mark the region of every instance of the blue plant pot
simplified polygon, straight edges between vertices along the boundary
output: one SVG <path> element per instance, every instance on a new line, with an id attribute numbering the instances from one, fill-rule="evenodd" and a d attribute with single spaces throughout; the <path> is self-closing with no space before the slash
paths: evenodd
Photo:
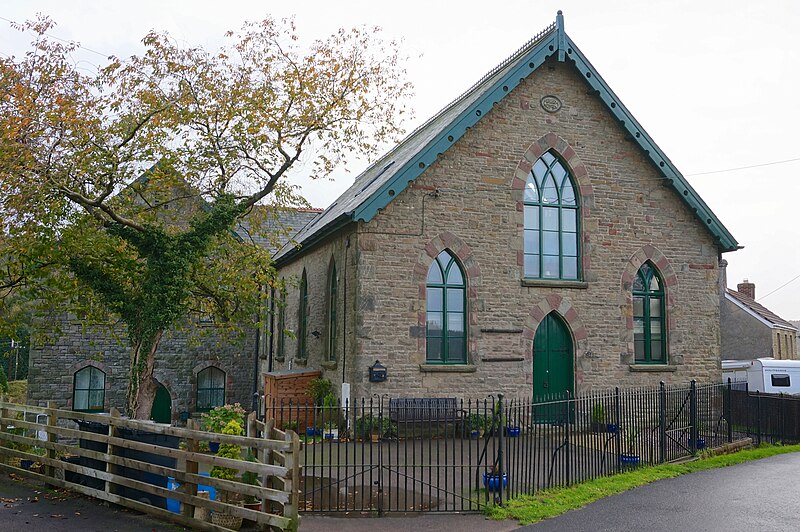
<path id="1" fill-rule="evenodd" d="M 621 453 L 619 457 L 620 464 L 624 466 L 638 466 L 640 462 L 640 457 L 637 455 Z"/>
<path id="2" fill-rule="evenodd" d="M 610 433 L 616 434 L 619 430 L 618 424 L 610 423 L 608 424 L 607 425 L 607 432 Z"/>
<path id="3" fill-rule="evenodd" d="M 511 437 L 519 437 L 521 432 L 521 428 L 518 426 L 506 426 L 505 431 L 506 436 Z"/>
<path id="4" fill-rule="evenodd" d="M 209 448 L 210 452 L 215 453 L 217 453 L 219 450 L 219 446 L 220 446 L 219 442 L 209 442 Z"/>
<path id="5" fill-rule="evenodd" d="M 306 430 L 306 436 L 311 437 L 315 436 L 316 434 L 316 429 L 313 427 L 307 427 Z"/>
<path id="6" fill-rule="evenodd" d="M 33 465 L 34 461 L 26 459 L 22 459 L 21 461 L 20 459 L 20 464 L 21 468 L 28 470 L 30 470 Z"/>
<path id="7" fill-rule="evenodd" d="M 696 449 L 701 450 L 705 448 L 706 447 L 706 443 L 704 439 L 702 438 L 697 438 L 696 443 Z M 692 438 L 689 438 L 689 445 L 691 446 L 692 442 Z"/>
<path id="8" fill-rule="evenodd" d="M 493 492 L 500 490 L 500 475 L 496 474 L 484 473 L 483 476 L 483 484 L 486 489 Z M 503 473 L 502 478 L 502 487 L 507 489 L 508 483 L 508 477 L 507 473 Z"/>

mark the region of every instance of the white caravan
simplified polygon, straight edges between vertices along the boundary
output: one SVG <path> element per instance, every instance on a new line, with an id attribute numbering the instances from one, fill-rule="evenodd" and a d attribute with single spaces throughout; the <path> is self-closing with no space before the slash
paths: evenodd
<path id="1" fill-rule="evenodd" d="M 771 358 L 761 358 L 749 361 L 727 360 L 722 361 L 723 377 L 723 382 L 727 382 L 729 377 L 732 381 L 746 381 L 748 385 L 748 391 L 753 392 L 780 394 L 800 394 L 800 360 L 778 360 Z"/>

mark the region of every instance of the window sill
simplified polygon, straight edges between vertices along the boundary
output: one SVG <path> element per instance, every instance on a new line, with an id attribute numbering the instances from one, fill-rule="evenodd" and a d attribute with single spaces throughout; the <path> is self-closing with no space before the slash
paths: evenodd
<path id="1" fill-rule="evenodd" d="M 672 365 L 658 364 L 631 364 L 628 369 L 632 372 L 674 372 L 677 370 L 677 366 Z"/>
<path id="2" fill-rule="evenodd" d="M 476 366 L 469 364 L 420 364 L 419 367 L 421 372 L 430 373 L 472 373 L 476 372 Z"/>
<path id="3" fill-rule="evenodd" d="M 562 288 L 585 289 L 589 288 L 588 282 L 584 281 L 563 280 L 555 279 L 521 279 L 521 286 L 526 287 L 539 287 Z"/>
<path id="4" fill-rule="evenodd" d="M 320 362 L 320 367 L 327 370 L 331 370 L 336 369 L 337 365 L 337 361 L 333 360 L 335 361 L 324 361 Z"/>

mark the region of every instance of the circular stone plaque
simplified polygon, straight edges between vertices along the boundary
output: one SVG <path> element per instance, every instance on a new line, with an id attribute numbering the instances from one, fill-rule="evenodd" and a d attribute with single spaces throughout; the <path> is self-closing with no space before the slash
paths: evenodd
<path id="1" fill-rule="evenodd" d="M 550 113 L 554 113 L 560 110 L 562 106 L 562 102 L 556 96 L 550 95 L 546 95 L 541 98 L 540 103 L 541 107 L 546 111 Z"/>

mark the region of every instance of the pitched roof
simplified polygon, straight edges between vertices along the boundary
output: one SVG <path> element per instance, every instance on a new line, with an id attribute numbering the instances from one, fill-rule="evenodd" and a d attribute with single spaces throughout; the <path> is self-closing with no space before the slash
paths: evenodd
<path id="1" fill-rule="evenodd" d="M 252 221 L 249 217 L 244 217 L 234 229 L 235 234 L 244 241 L 250 241 L 258 246 L 275 252 L 292 240 L 295 235 L 321 214 L 322 209 L 286 208 L 273 213 L 266 214 L 265 219 L 259 221 L 259 230 L 253 230 Z M 259 206 L 255 208 L 263 209 L 267 207 Z M 267 235 L 273 237 L 273 239 L 268 238 Z"/>
<path id="2" fill-rule="evenodd" d="M 726 297 L 740 307 L 754 315 L 762 320 L 766 321 L 774 327 L 788 328 L 796 331 L 796 327 L 791 323 L 783 319 L 776 314 L 746 295 L 738 291 L 726 288 Z"/>
<path id="3" fill-rule="evenodd" d="M 714 237 L 722 251 L 733 251 L 739 248 L 738 243 L 677 169 L 635 119 L 564 31 L 563 14 L 559 11 L 555 23 L 549 26 L 486 75 L 454 101 L 414 131 L 388 153 L 364 171 L 346 191 L 315 220 L 296 235 L 295 242 L 308 248 L 345 224 L 356 221 L 368 222 L 473 126 L 524 79 L 543 65 L 548 58 L 555 55 L 560 62 L 568 61 L 576 67 L 585 81 L 596 93 L 606 107 L 643 151 L 663 177 L 666 185 L 673 189 Z M 276 255 L 276 261 L 284 262 L 299 251 L 299 246 L 291 244 L 282 248 Z"/>

